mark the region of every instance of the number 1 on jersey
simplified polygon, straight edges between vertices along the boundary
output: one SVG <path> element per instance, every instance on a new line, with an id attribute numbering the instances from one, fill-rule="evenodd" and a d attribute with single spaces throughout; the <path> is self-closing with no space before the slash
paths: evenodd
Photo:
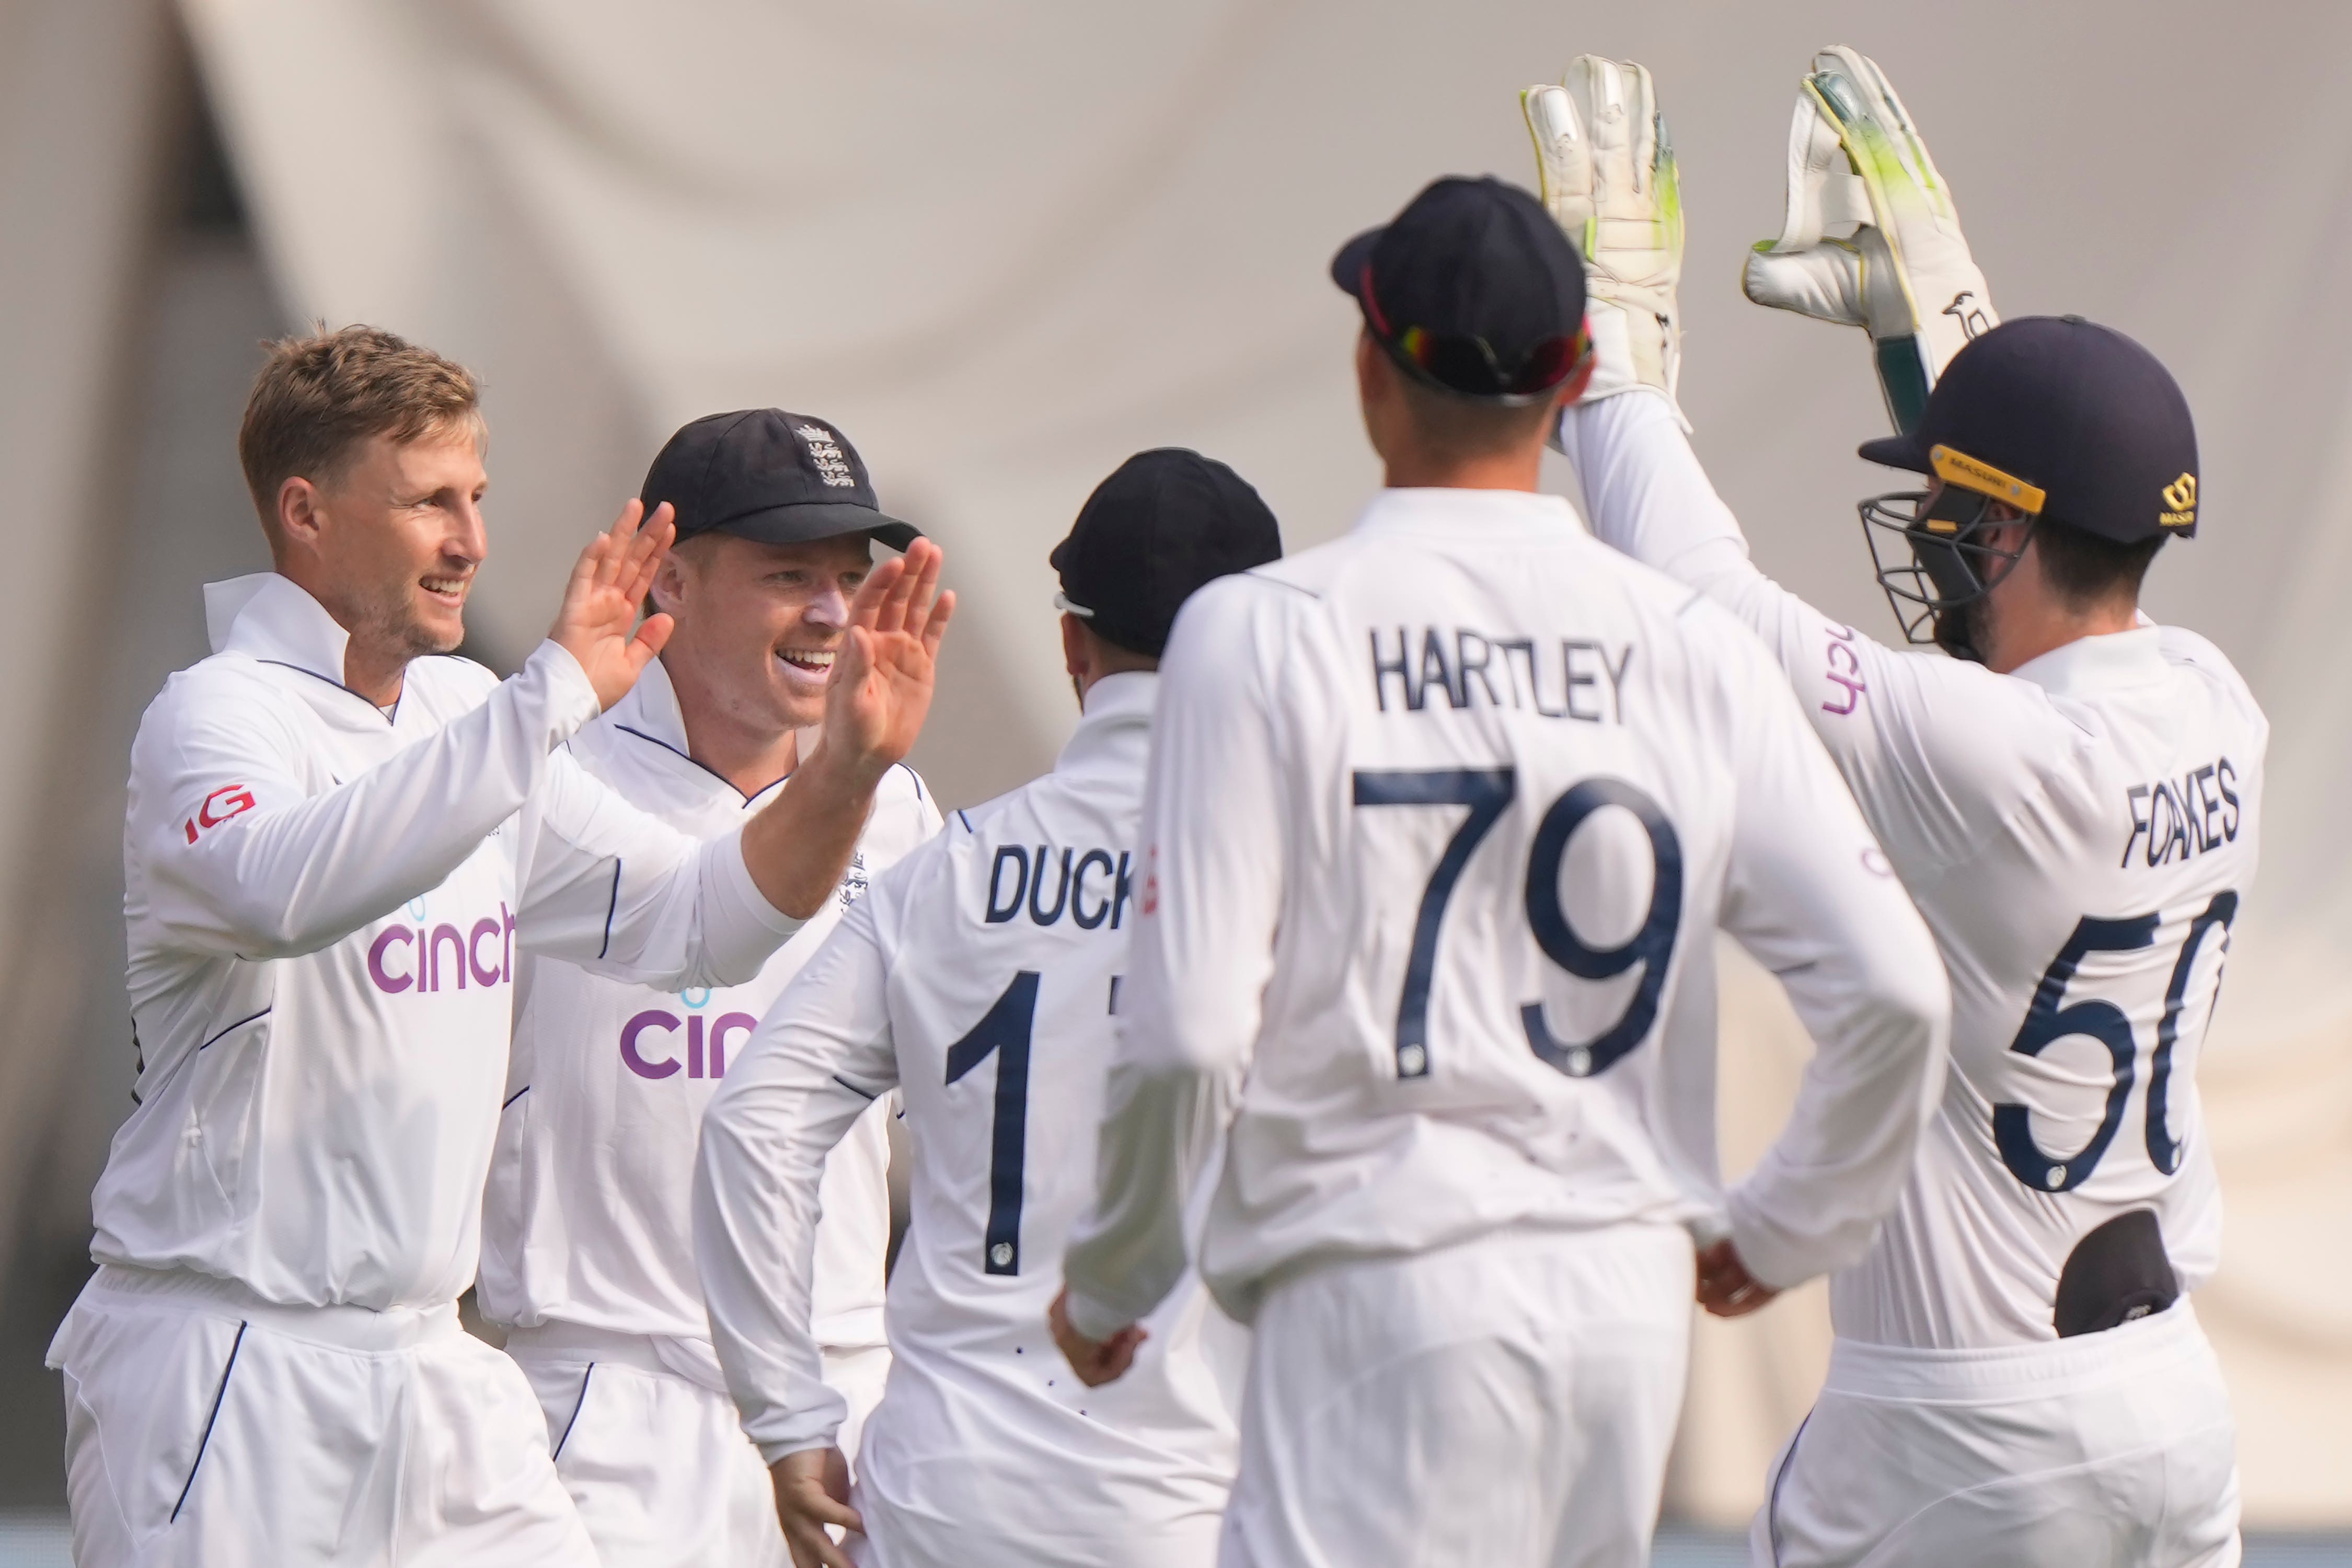
<path id="1" fill-rule="evenodd" d="M 946 1059 L 946 1085 L 952 1086 L 993 1054 L 998 1061 L 994 1092 L 990 1175 L 991 1202 L 982 1250 L 986 1274 L 1017 1276 L 1024 1191 L 1027 1086 L 1039 973 L 1018 971 L 1005 990 L 967 1034 L 950 1047 Z"/>

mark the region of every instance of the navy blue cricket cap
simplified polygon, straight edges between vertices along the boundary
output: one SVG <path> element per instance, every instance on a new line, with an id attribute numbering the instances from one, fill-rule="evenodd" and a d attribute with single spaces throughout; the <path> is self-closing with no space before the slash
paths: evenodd
<path id="1" fill-rule="evenodd" d="M 2116 542 L 2132 543 L 2160 536 L 2193 537 L 2198 506 L 2198 454 L 2192 417 L 2180 387 L 2151 353 L 2121 332 L 2072 316 L 2013 318 L 1968 344 L 1946 366 L 1915 432 L 1864 443 L 1859 455 L 1870 461 L 1925 473 Z"/>
<path id="2" fill-rule="evenodd" d="M 846 438 L 826 421 L 771 408 L 717 414 L 696 419 L 676 432 L 656 456 L 640 494 L 647 514 L 665 500 L 674 507 L 678 540 L 717 531 L 782 545 L 861 532 L 899 552 L 921 536 L 916 528 L 881 513 L 865 464 Z"/>
<path id="3" fill-rule="evenodd" d="M 1228 466 L 1185 448 L 1159 448 L 1138 453 L 1126 460 L 1088 496 L 1069 533 L 1048 556 L 1060 576 L 1063 605 L 1111 644 L 1154 658 L 1162 654 L 1178 611 L 1192 594 L 1208 582 L 1280 558 L 1282 549 L 1276 521 L 1255 489 Z"/>
<path id="4" fill-rule="evenodd" d="M 1359 301 L 1369 331 L 1414 379 L 1460 395 L 1503 404 L 1529 404 L 1555 395 L 1585 361 L 1586 278 L 1580 257 L 1541 204 L 1526 190 L 1492 177 L 1447 176 L 1430 184 L 1387 225 L 1359 235 L 1340 248 L 1330 266 L 1334 283 Z"/>

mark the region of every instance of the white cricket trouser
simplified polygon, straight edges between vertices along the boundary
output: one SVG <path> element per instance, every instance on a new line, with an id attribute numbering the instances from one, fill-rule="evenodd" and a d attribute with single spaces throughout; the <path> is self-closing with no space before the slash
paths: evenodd
<path id="1" fill-rule="evenodd" d="M 2241 1560 L 2234 1423 L 2217 1361 L 2186 1300 L 2165 1312 L 2107 1331 L 2045 1343 L 1979 1351 L 1923 1351 L 1837 1341 L 1821 1398 L 1773 1466 L 1767 1501 L 1750 1531 L 1751 1562 L 1772 1568 L 2233 1568 Z"/>
<path id="2" fill-rule="evenodd" d="M 605 1568 L 790 1567 L 789 1551 L 777 1520 L 770 1476 L 710 1359 L 708 1364 L 677 1342 L 553 1323 L 511 1332 L 506 1348 L 536 1393 L 557 1468 Z M 825 1353 L 824 1380 L 850 1403 L 839 1439 L 845 1453 L 854 1456 L 864 1417 L 879 1399 L 890 1360 L 886 1347 Z"/>
<path id="3" fill-rule="evenodd" d="M 173 1565 L 336 1564 L 593 1568 L 596 1554 L 550 1461 L 542 1418 L 528 1384 L 507 1357 L 462 1331 L 455 1305 L 387 1310 L 290 1307 L 263 1301 L 232 1280 L 106 1265 L 84 1289 L 53 1341 L 47 1362 L 65 1374 L 68 1479 L 76 1563 L 82 1568 Z"/>
<path id="4" fill-rule="evenodd" d="M 1695 1271 L 1693 1243 L 1680 1227 L 1640 1226 L 1582 1233 L 1502 1232 L 1425 1255 L 1317 1267 L 1276 1286 L 1259 1309 L 1242 1418 L 1240 1468 L 1222 1536 L 1220 1568 L 1636 1568 L 1646 1563 L 1685 1377 Z"/>

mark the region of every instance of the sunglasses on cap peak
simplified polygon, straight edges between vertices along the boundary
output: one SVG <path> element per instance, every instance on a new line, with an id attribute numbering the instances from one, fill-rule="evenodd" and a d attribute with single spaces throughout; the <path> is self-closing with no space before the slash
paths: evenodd
<path id="1" fill-rule="evenodd" d="M 1549 398 L 1573 379 L 1590 373 L 1593 351 L 1588 329 L 1581 321 L 1575 334 L 1542 339 L 1528 350 L 1515 365 L 1506 365 L 1490 343 L 1479 336 L 1439 334 L 1415 325 L 1393 331 L 1378 304 L 1368 262 L 1362 272 L 1360 299 L 1375 338 L 1409 374 L 1443 390 L 1486 400 L 1523 404 Z"/>

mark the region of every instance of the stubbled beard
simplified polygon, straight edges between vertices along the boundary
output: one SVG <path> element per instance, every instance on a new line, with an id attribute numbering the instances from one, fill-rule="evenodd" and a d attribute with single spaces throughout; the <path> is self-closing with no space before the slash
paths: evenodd
<path id="1" fill-rule="evenodd" d="M 1935 642 L 1953 658 L 1981 664 L 1987 662 L 1983 651 L 1990 629 L 1989 607 L 1985 596 L 1980 595 L 1959 605 L 1936 613 L 1934 623 Z"/>
<path id="2" fill-rule="evenodd" d="M 462 630 L 454 637 L 427 627 L 422 621 L 409 590 L 411 584 L 402 584 L 358 605 L 353 633 L 376 645 L 389 648 L 405 661 L 430 655 L 452 652 L 462 641 Z"/>

